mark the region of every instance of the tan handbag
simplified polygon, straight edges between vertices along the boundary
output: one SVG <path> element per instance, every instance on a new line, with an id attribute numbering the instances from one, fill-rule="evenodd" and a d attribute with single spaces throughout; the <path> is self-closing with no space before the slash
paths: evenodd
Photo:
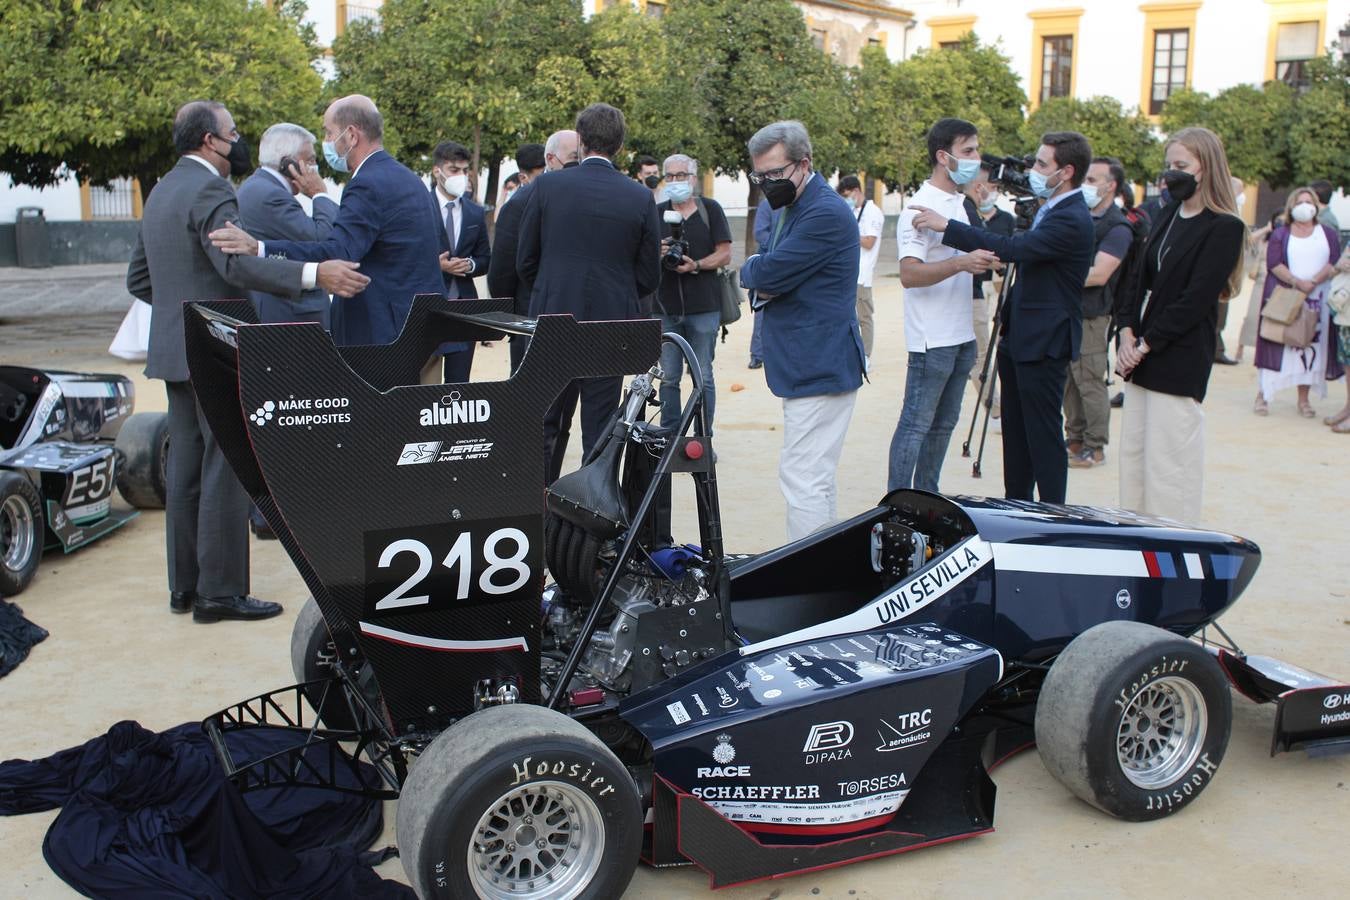
<path id="1" fill-rule="evenodd" d="M 1260 324 L 1259 333 L 1261 338 L 1293 348 L 1300 349 L 1310 346 L 1313 342 L 1317 331 L 1318 315 L 1305 304 L 1300 306 L 1292 323 L 1282 324 L 1263 314 Z"/>
<path id="2" fill-rule="evenodd" d="M 1305 308 L 1307 296 L 1293 287 L 1279 286 L 1274 289 L 1261 311 L 1262 320 L 1268 319 L 1281 325 L 1291 325 L 1299 315 L 1299 310 Z"/>

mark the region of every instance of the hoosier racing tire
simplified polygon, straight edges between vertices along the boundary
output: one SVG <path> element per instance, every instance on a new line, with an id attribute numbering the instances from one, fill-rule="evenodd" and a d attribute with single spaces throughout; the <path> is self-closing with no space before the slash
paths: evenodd
<path id="1" fill-rule="evenodd" d="M 123 424 L 116 437 L 115 446 L 121 455 L 117 476 L 117 487 L 123 498 L 134 507 L 141 509 L 162 509 L 165 505 L 167 464 L 169 439 L 167 414 L 157 412 L 135 413 Z"/>
<path id="2" fill-rule="evenodd" d="M 42 555 L 45 536 L 45 518 L 40 494 L 29 479 L 20 472 L 0 470 L 0 597 L 14 596 L 22 592 L 34 578 Z"/>
<path id="3" fill-rule="evenodd" d="M 622 895 L 636 867 L 643 833 L 640 799 L 632 777 L 610 750 L 590 731 L 563 714 L 537 706 L 512 703 L 475 712 L 438 735 L 414 763 L 402 790 L 396 817 L 397 839 L 405 871 L 420 898 L 505 900 L 608 900 Z"/>
<path id="4" fill-rule="evenodd" d="M 1114 816 L 1129 821 L 1149 821 L 1173 814 L 1194 800 L 1209 783 L 1222 760 L 1230 736 L 1233 699 L 1217 662 L 1199 645 L 1142 622 L 1116 621 L 1097 625 L 1075 638 L 1054 662 L 1042 688 L 1035 717 L 1035 734 L 1040 755 L 1048 770 L 1081 799 Z"/>

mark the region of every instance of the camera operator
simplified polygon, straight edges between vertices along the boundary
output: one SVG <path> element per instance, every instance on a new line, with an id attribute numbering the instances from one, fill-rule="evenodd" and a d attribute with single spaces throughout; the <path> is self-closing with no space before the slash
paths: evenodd
<path id="1" fill-rule="evenodd" d="M 936 122 L 927 133 L 928 159 L 932 167 L 930 177 L 915 194 L 911 205 L 899 216 L 897 238 L 904 306 L 904 330 L 908 364 L 902 410 L 889 448 L 888 491 L 912 487 L 936 493 L 943 459 L 959 416 L 966 380 L 977 355 L 971 304 L 974 274 L 990 270 L 996 258 L 987 249 L 964 254 L 946 246 L 937 230 L 925 229 L 918 221 L 924 208 L 934 208 L 953 221 L 969 225 L 962 187 L 975 179 L 981 168 L 978 133 L 972 122 L 948 117 Z"/>
<path id="2" fill-rule="evenodd" d="M 1001 289 L 1005 267 L 999 261 L 992 270 L 973 276 L 972 316 L 977 346 L 976 361 L 970 373 L 970 382 L 980 389 L 980 375 L 985 372 L 986 360 L 991 340 L 991 314 L 990 301 L 996 298 Z M 965 187 L 967 215 L 973 225 L 978 225 L 997 234 L 1011 236 L 1015 230 L 1015 219 L 1011 213 L 996 206 L 1000 190 L 990 179 L 990 168 L 988 164 L 982 166 L 975 179 Z M 990 425 L 995 433 L 1001 433 L 1001 410 L 997 397 L 985 396 L 982 401 L 990 410 Z"/>
<path id="3" fill-rule="evenodd" d="M 721 318 L 719 268 L 730 264 L 732 237 L 724 211 L 716 201 L 694 196 L 693 189 L 697 171 L 696 161 L 684 154 L 673 154 L 663 162 L 666 200 L 657 206 L 662 223 L 662 280 L 658 295 L 663 332 L 678 333 L 690 343 L 702 374 L 706 425 L 711 433 L 715 401 L 715 392 L 712 365 Z M 680 381 L 683 376 L 684 357 L 673 344 L 663 345 L 661 367 L 667 377 L 660 389 L 662 428 L 674 428 L 681 412 Z M 666 220 L 668 213 L 682 220 L 676 224 Z"/>
<path id="4" fill-rule="evenodd" d="M 1005 496 L 1032 501 L 1034 489 L 1042 502 L 1064 503 L 1067 477 L 1067 457 L 1063 433 L 1062 405 L 1069 362 L 1077 357 L 1081 338 L 1081 292 L 1092 262 L 1093 241 L 1090 215 L 1080 188 L 1093 156 L 1087 138 L 1075 132 L 1045 133 L 1027 180 L 1031 194 L 1046 201 L 1027 231 L 1004 237 L 948 218 L 930 209 L 921 209 L 913 225 L 944 233 L 944 244 L 962 250 L 990 249 L 1002 260 L 1020 266 L 999 321 L 1000 335 L 996 358 L 1001 387 Z"/>
<path id="5" fill-rule="evenodd" d="M 1110 405 L 1105 381 L 1108 359 L 1107 339 L 1122 263 L 1131 250 L 1133 231 L 1123 212 L 1114 204 L 1120 185 L 1126 183 L 1123 167 L 1117 159 L 1099 156 L 1092 161 L 1082 190 L 1092 218 L 1094 246 L 1093 262 L 1082 291 L 1083 332 L 1078 359 L 1071 364 L 1064 400 L 1069 466 L 1077 468 L 1088 468 L 1105 463 L 1104 446 L 1108 442 Z"/>

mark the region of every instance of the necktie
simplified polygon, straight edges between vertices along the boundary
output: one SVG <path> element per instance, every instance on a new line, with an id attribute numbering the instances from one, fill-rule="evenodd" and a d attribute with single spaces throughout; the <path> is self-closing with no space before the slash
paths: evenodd
<path id="1" fill-rule="evenodd" d="M 449 242 L 451 256 L 455 257 L 457 238 L 453 215 L 456 203 L 454 200 L 445 202 L 445 227 Z M 451 278 L 447 291 L 447 296 L 453 299 L 458 297 L 458 283 L 457 278 Z"/>

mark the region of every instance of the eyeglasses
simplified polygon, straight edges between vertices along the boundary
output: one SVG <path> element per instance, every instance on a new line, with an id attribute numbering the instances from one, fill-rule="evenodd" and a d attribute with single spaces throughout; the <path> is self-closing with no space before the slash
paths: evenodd
<path id="1" fill-rule="evenodd" d="M 790 165 L 763 172 L 751 172 L 748 177 L 752 184 L 759 185 L 768 180 L 777 180 L 782 179 L 789 170 L 794 170 L 802 162 L 799 160 L 791 163 Z"/>
<path id="2" fill-rule="evenodd" d="M 681 182 L 685 181 L 691 178 L 692 174 L 688 172 L 676 171 L 678 172 L 667 172 L 664 177 L 666 181 Z"/>

